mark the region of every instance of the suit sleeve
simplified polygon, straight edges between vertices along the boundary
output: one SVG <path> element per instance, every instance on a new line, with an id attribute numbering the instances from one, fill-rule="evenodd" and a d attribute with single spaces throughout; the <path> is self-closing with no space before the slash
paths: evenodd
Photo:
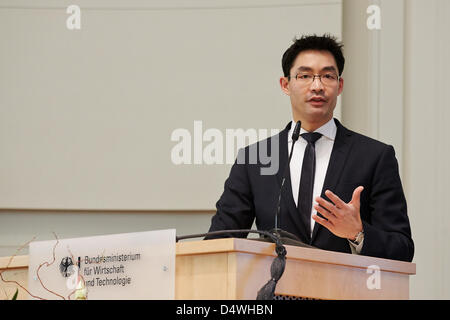
<path id="1" fill-rule="evenodd" d="M 237 159 L 231 169 L 230 174 L 224 185 L 224 191 L 220 198 L 216 204 L 217 209 L 216 214 L 212 217 L 211 226 L 209 231 L 229 230 L 242 229 L 250 229 L 253 223 L 255 212 L 253 202 L 253 197 L 247 171 L 247 164 L 240 164 Z M 247 237 L 247 233 L 229 234 L 228 237 Z M 221 236 L 206 236 L 205 240 L 209 239 L 227 237 L 226 234 Z M 242 159 L 245 151 L 242 148 L 239 152 L 238 159 Z"/>
<path id="2" fill-rule="evenodd" d="M 411 235 L 410 223 L 407 214 L 407 206 L 399 174 L 398 166 L 393 146 L 387 146 L 381 155 L 375 170 L 372 182 L 369 198 L 369 203 L 371 211 L 370 217 L 370 221 L 363 221 L 364 237 L 364 242 L 361 254 L 365 255 L 397 260 L 412 261 L 414 253 L 414 245 Z"/>

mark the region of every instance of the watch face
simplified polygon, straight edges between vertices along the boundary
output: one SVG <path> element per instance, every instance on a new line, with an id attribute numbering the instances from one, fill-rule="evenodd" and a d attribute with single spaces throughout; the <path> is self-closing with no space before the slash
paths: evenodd
<path id="1" fill-rule="evenodd" d="M 73 262 L 71 258 L 72 257 L 64 257 L 61 261 L 59 268 L 61 273 L 63 277 L 68 277 L 73 274 L 74 269 L 70 267 L 73 266 Z"/>

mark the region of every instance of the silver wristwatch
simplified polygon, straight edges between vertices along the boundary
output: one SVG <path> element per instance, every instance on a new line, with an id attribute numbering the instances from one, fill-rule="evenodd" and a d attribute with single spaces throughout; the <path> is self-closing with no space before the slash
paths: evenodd
<path id="1" fill-rule="evenodd" d="M 363 241 L 364 237 L 364 232 L 363 230 L 359 232 L 356 236 L 355 240 L 351 240 L 349 239 L 353 244 L 358 245 Z"/>

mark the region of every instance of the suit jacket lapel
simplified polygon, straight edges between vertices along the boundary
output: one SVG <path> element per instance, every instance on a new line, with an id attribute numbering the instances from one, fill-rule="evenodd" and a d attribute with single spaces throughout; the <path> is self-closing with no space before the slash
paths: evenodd
<path id="1" fill-rule="evenodd" d="M 336 137 L 334 143 L 330 159 L 325 178 L 323 188 L 321 193 L 321 197 L 327 200 L 329 200 L 324 194 L 326 190 L 334 191 L 337 186 L 347 158 L 351 149 L 352 144 L 350 139 L 352 132 L 347 129 L 336 119 L 334 119 L 337 127 Z M 320 224 L 315 223 L 311 242 L 312 244 L 315 239 L 320 229 L 323 228 Z"/>
<path id="2" fill-rule="evenodd" d="M 291 123 L 289 123 L 284 130 L 281 131 L 279 135 L 279 166 L 278 171 L 276 174 L 277 180 L 280 187 L 282 181 L 285 168 L 286 165 L 288 160 L 287 139 L 288 133 L 290 129 L 291 125 Z"/>

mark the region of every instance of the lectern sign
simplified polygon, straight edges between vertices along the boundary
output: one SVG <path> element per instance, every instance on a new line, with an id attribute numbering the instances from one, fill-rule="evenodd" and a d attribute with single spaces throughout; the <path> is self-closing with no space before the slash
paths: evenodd
<path id="1" fill-rule="evenodd" d="M 30 293 L 36 296 L 47 299 L 174 299 L 175 273 L 175 229 L 167 230 L 109 235 L 68 239 L 57 239 L 49 241 L 36 241 L 30 243 L 28 285 Z"/>

